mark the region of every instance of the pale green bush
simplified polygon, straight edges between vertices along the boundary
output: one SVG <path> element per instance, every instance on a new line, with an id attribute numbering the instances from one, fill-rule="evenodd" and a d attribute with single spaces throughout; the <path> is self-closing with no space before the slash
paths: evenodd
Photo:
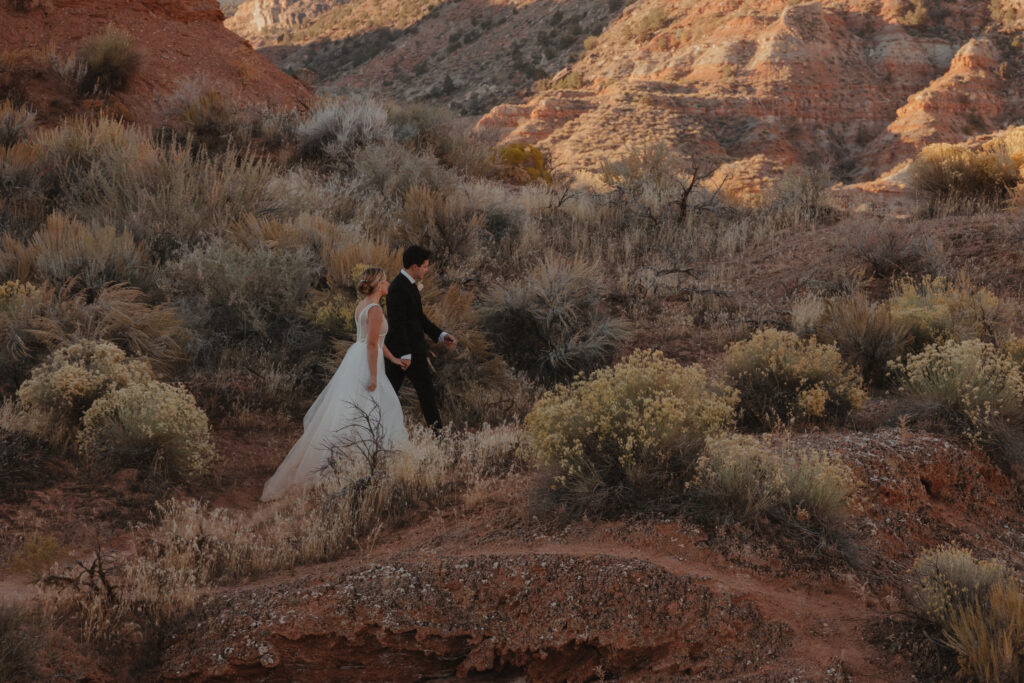
<path id="1" fill-rule="evenodd" d="M 140 382 L 153 380 L 152 372 L 146 360 L 131 359 L 117 346 L 108 342 L 81 341 L 60 348 L 45 362 L 33 370 L 31 375 L 19 388 L 17 396 L 23 404 L 46 415 L 51 430 L 43 436 L 61 439 L 74 432 L 83 414 L 97 399 L 109 392 Z"/>
<path id="2" fill-rule="evenodd" d="M 190 393 L 181 387 L 156 381 L 130 385 L 107 394 L 95 401 L 82 417 L 82 429 L 78 438 L 79 451 L 92 462 L 134 465 L 178 479 L 188 479 L 208 473 L 215 458 L 207 417 Z"/>
<path id="3" fill-rule="evenodd" d="M 842 358 L 835 346 L 819 344 L 815 339 L 802 340 L 794 333 L 765 328 L 754 334 L 749 340 L 732 344 L 726 351 L 724 365 L 729 380 L 739 391 L 741 420 L 750 426 L 770 429 L 781 424 L 820 423 L 844 418 L 851 410 L 860 406 L 865 397 L 861 378 Z"/>
<path id="4" fill-rule="evenodd" d="M 841 520 L 854 485 L 852 471 L 843 464 L 816 453 L 804 453 L 797 457 L 780 455 L 760 440 L 749 436 L 727 436 L 709 440 L 706 454 L 699 459 L 694 479 L 688 484 L 688 489 L 699 498 L 704 509 L 716 509 L 741 520 L 755 521 L 764 516 L 792 523 L 813 523 L 830 529 Z"/>
<path id="5" fill-rule="evenodd" d="M 1018 365 L 993 345 L 977 340 L 970 339 L 960 342 L 950 340 L 940 345 L 931 345 L 920 353 L 910 356 L 904 364 L 893 366 L 902 379 L 902 389 L 906 395 L 936 404 L 973 438 L 983 440 L 992 435 L 999 425 L 1018 420 L 1024 415 L 1024 378 Z"/>
<path id="6" fill-rule="evenodd" d="M 393 138 L 393 132 L 388 122 L 388 113 L 382 105 L 374 100 L 351 98 L 343 99 L 324 100 L 310 113 L 309 118 L 298 125 L 297 134 L 302 154 L 310 158 L 325 158 L 345 163 L 351 162 L 357 150 L 368 145 L 388 143 Z"/>
<path id="7" fill-rule="evenodd" d="M 721 431 L 732 421 L 736 394 L 712 380 L 700 365 L 684 367 L 657 352 L 639 350 L 624 361 L 563 386 L 556 387 L 541 397 L 525 421 L 533 456 L 554 469 L 553 487 L 571 504 L 584 508 L 612 511 L 670 498 L 673 484 L 679 491 L 703 448 L 706 438 Z"/>
<path id="8" fill-rule="evenodd" d="M 957 654 L 961 675 L 966 678 L 985 682 L 1018 681 L 1024 676 L 1024 596 L 1016 579 L 1007 565 L 999 560 L 977 561 L 969 550 L 950 545 L 923 552 L 917 558 L 911 571 L 915 583 L 911 597 L 911 605 L 917 614 L 940 629 L 942 642 Z"/>
<path id="9" fill-rule="evenodd" d="M 989 340 L 1007 328 L 1007 313 L 1000 299 L 987 289 L 974 286 L 963 280 L 926 276 L 919 280 L 903 279 L 894 283 L 889 302 L 893 322 L 908 327 L 911 337 L 911 349 L 919 350 L 928 344 L 951 339 L 981 338 Z"/>

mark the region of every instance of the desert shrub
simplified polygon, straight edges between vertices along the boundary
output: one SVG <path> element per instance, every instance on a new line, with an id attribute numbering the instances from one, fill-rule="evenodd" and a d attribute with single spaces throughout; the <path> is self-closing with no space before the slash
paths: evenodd
<path id="1" fill-rule="evenodd" d="M 9 147 L 28 138 L 36 126 L 36 114 L 25 106 L 17 106 L 9 100 L 1 100 L 0 105 L 0 148 Z"/>
<path id="2" fill-rule="evenodd" d="M 831 181 L 828 173 L 823 169 L 815 169 L 804 166 L 795 165 L 788 168 L 761 196 L 756 206 L 756 220 L 768 223 L 773 230 L 810 228 L 834 214 L 828 203 L 828 188 Z"/>
<path id="3" fill-rule="evenodd" d="M 400 214 L 392 229 L 391 242 L 399 244 L 422 244 L 433 252 L 432 261 L 438 268 L 442 275 L 451 276 L 457 268 L 471 271 L 479 267 L 486 219 L 484 213 L 470 203 L 464 191 L 447 192 L 422 186 L 412 187 L 406 194 Z"/>
<path id="4" fill-rule="evenodd" d="M 396 141 L 415 151 L 429 153 L 445 165 L 469 175 L 486 177 L 493 174 L 494 169 L 489 159 L 488 147 L 450 108 L 422 103 L 405 104 L 389 103 L 387 107 L 389 121 Z"/>
<path id="5" fill-rule="evenodd" d="M 400 144 L 393 142 L 388 144 L 368 146 L 357 150 L 351 170 L 352 174 L 348 187 L 349 192 L 361 199 L 360 204 L 364 204 L 364 213 L 372 209 L 375 214 L 379 209 L 377 204 L 364 201 L 367 194 L 377 195 L 383 203 L 393 203 L 396 197 L 403 199 L 412 188 L 421 186 L 437 190 L 452 189 L 458 186 L 459 180 L 454 171 L 445 167 L 431 154 L 413 151 Z"/>
<path id="6" fill-rule="evenodd" d="M 820 454 L 806 453 L 799 457 L 782 457 L 756 438 L 741 436 L 728 436 L 709 440 L 707 453 L 698 460 L 695 477 L 687 487 L 700 500 L 703 509 L 717 510 L 734 518 L 754 523 L 763 517 L 786 523 L 812 522 L 826 528 L 834 527 L 843 515 L 846 501 L 853 489 L 853 476 L 849 468 Z"/>
<path id="7" fill-rule="evenodd" d="M 1011 571 L 1003 562 L 996 560 L 977 561 L 968 550 L 950 545 L 923 552 L 918 556 L 911 571 L 914 581 L 911 604 L 918 615 L 941 630 L 942 643 L 957 653 L 961 674 L 978 681 L 996 681 L 1019 680 L 1024 671 L 1024 598 Z"/>
<path id="8" fill-rule="evenodd" d="M 58 288 L 84 289 L 94 293 L 110 282 L 129 282 L 136 285 L 151 286 L 151 263 L 145 251 L 137 245 L 130 233 L 120 232 L 109 226 L 88 225 L 59 213 L 49 216 L 45 226 L 34 234 L 19 257 L 26 262 L 18 265 L 19 272 L 30 272 L 36 278 L 47 281 Z"/>
<path id="9" fill-rule="evenodd" d="M 903 392 L 910 397 L 935 405 L 955 426 L 965 429 L 972 438 L 985 440 L 994 436 L 1000 425 L 1024 418 L 1024 379 L 1017 364 L 991 344 L 977 340 L 951 341 L 930 346 L 920 353 L 908 357 L 905 363 L 894 368 L 900 377 Z"/>
<path id="10" fill-rule="evenodd" d="M 943 635 L 945 644 L 957 654 L 959 668 L 964 677 L 979 681 L 1018 681 L 1024 679 L 1024 595 L 1012 582 L 1006 581 L 995 584 L 988 596 L 987 605 L 973 604 L 957 612 L 950 621 Z"/>
<path id="11" fill-rule="evenodd" d="M 176 108 L 176 114 L 184 134 L 194 136 L 195 140 L 211 149 L 220 149 L 225 138 L 236 132 L 240 123 L 235 107 L 216 90 L 204 87 L 196 92 L 182 93 L 182 100 Z"/>
<path id="12" fill-rule="evenodd" d="M 49 423 L 46 433 L 39 435 L 58 441 L 74 433 L 82 416 L 95 400 L 111 391 L 139 382 L 144 382 L 154 379 L 147 361 L 128 358 L 122 350 L 110 342 L 82 341 L 59 348 L 42 364 L 33 370 L 31 376 L 18 388 L 18 399 L 25 405 L 46 415 Z"/>
<path id="13" fill-rule="evenodd" d="M 496 350 L 516 368 L 548 384 L 570 378 L 579 372 L 592 370 L 610 361 L 626 338 L 627 332 L 624 322 L 611 315 L 604 307 L 603 300 L 606 295 L 597 266 L 579 261 L 567 261 L 548 256 L 526 276 L 505 286 L 494 286 L 481 303 L 482 325 Z"/>
<path id="14" fill-rule="evenodd" d="M 424 291 L 424 307 L 430 319 L 457 338 L 460 342 L 453 348 L 439 347 L 431 362 L 434 368 L 439 404 L 447 422 L 458 427 L 478 427 L 485 424 L 498 424 L 520 419 L 532 406 L 534 395 L 532 386 L 526 378 L 518 374 L 500 357 L 495 356 L 487 339 L 481 331 L 479 315 L 472 304 L 472 295 L 456 285 L 438 292 L 431 284 Z"/>
<path id="15" fill-rule="evenodd" d="M 961 202 L 968 208 L 974 203 L 990 204 L 1001 202 L 1006 198 L 1010 190 L 1020 182 L 1019 166 L 1005 150 L 995 149 L 983 149 L 973 150 L 964 145 L 939 143 L 926 146 L 914 160 L 909 170 L 911 186 L 924 195 L 933 207 L 941 203 L 952 207 Z"/>
<path id="16" fill-rule="evenodd" d="M 941 245 L 935 240 L 920 233 L 909 232 L 896 224 L 884 224 L 880 226 L 868 225 L 862 226 L 852 235 L 850 251 L 855 258 L 870 269 L 870 275 L 885 278 L 900 276 L 904 277 L 939 276 L 948 268 L 948 262 Z"/>
<path id="17" fill-rule="evenodd" d="M 78 438 L 80 453 L 91 461 L 115 464 L 129 463 L 177 479 L 188 479 L 208 473 L 215 457 L 207 416 L 198 407 L 193 396 L 182 387 L 154 381 L 128 385 L 101 397 L 82 415 L 82 429 Z"/>
<path id="18" fill-rule="evenodd" d="M 50 314 L 54 324 L 59 326 L 60 333 L 55 343 L 71 339 L 87 339 L 107 341 L 117 344 L 130 354 L 147 358 L 159 369 L 170 372 L 184 359 L 184 349 L 188 341 L 181 315 L 176 307 L 166 304 L 149 305 L 143 292 L 136 288 L 124 285 L 110 285 L 94 293 L 81 292 L 70 296 L 64 293 L 59 296 Z"/>
<path id="19" fill-rule="evenodd" d="M 387 143 L 392 139 L 392 130 L 388 123 L 388 111 L 379 103 L 373 100 L 358 100 L 354 98 L 322 101 L 311 113 L 308 119 L 298 125 L 297 135 L 302 155 L 313 160 L 325 158 L 347 164 L 352 161 L 354 153 L 362 147 Z"/>
<path id="20" fill-rule="evenodd" d="M 10 560 L 10 566 L 14 571 L 24 573 L 34 577 L 39 577 L 56 562 L 58 562 L 66 557 L 66 549 L 57 537 L 51 534 L 43 534 L 33 533 L 25 539 L 19 552 Z"/>
<path id="21" fill-rule="evenodd" d="M 94 221 L 128 230 L 162 261 L 178 250 L 216 234 L 247 215 L 268 213 L 276 209 L 267 187 L 272 174 L 269 163 L 231 149 L 213 156 L 204 149 L 194 150 L 188 142 L 170 142 L 159 148 L 138 129 L 102 118 L 92 121 L 77 119 L 35 135 L 32 141 L 41 157 L 36 165 L 42 175 L 40 183 L 49 205 L 85 221 Z"/>
<path id="22" fill-rule="evenodd" d="M 752 437 L 730 436 L 709 440 L 707 453 L 698 459 L 694 478 L 687 486 L 708 508 L 726 512 L 731 516 L 745 521 L 755 521 L 769 512 L 777 509 L 786 501 L 788 494 L 782 463 L 779 457 Z"/>
<path id="23" fill-rule="evenodd" d="M 45 355 L 49 342 L 54 334 L 53 326 L 45 324 L 45 313 L 53 298 L 52 290 L 17 281 L 8 281 L 0 287 L 0 379 L 0 389 L 8 391 L 16 387 L 27 374 L 37 359 Z"/>
<path id="24" fill-rule="evenodd" d="M 893 321 L 908 326 L 911 336 L 910 348 L 918 350 L 931 343 L 952 339 L 978 338 L 991 341 L 1008 327 L 1007 312 L 997 296 L 985 288 L 972 286 L 967 280 L 925 276 L 922 280 L 902 279 L 894 284 L 889 300 Z"/>
<path id="25" fill-rule="evenodd" d="M 39 640 L 25 627 L 30 619 L 26 609 L 15 604 L 0 604 L 0 680 L 15 682 L 38 680 L 37 661 L 39 654 Z"/>
<path id="26" fill-rule="evenodd" d="M 311 310 L 313 323 L 331 338 L 352 338 L 356 332 L 354 315 L 357 302 L 352 296 L 335 296 L 325 298 Z"/>
<path id="27" fill-rule="evenodd" d="M 709 378 L 701 366 L 683 367 L 658 352 L 638 351 L 620 363 L 544 393 L 524 422 L 533 456 L 554 469 L 553 489 L 565 503 L 578 508 L 609 512 L 649 505 L 673 505 L 673 491 L 681 490 L 708 437 L 721 431 L 732 419 L 736 395 Z"/>
<path id="28" fill-rule="evenodd" d="M 819 344 L 815 339 L 802 340 L 793 333 L 768 328 L 756 333 L 748 340 L 730 345 L 723 360 L 729 381 L 739 390 L 741 420 L 750 427 L 770 429 L 781 424 L 821 423 L 832 420 L 841 420 L 864 400 L 865 395 L 859 375 L 844 362 L 836 346 Z"/>
<path id="29" fill-rule="evenodd" d="M 916 559 L 911 572 L 914 582 L 914 588 L 911 598 L 912 606 L 919 615 L 937 623 L 946 623 L 956 611 L 975 603 L 986 600 L 992 589 L 1012 576 L 1008 567 L 998 560 L 976 561 L 969 550 L 952 545 L 947 545 L 921 553 Z"/>
<path id="30" fill-rule="evenodd" d="M 523 185 L 535 181 L 542 181 L 549 184 L 553 181 L 542 150 L 534 146 L 513 143 L 499 147 L 494 152 L 494 162 L 500 170 L 504 179 Z"/>
<path id="31" fill-rule="evenodd" d="M 178 261 L 167 265 L 161 275 L 162 288 L 178 302 L 188 326 L 196 332 L 196 352 L 203 361 L 214 359 L 227 347 L 240 344 L 281 351 L 282 356 L 292 353 L 299 355 L 319 345 L 319 335 L 301 315 L 310 288 L 317 280 L 317 271 L 310 253 L 305 250 L 275 249 L 265 246 L 249 249 L 218 240 L 190 252 Z"/>
<path id="32" fill-rule="evenodd" d="M 860 369 L 864 380 L 875 386 L 881 386 L 887 383 L 889 363 L 902 356 L 911 340 L 909 327 L 906 322 L 894 320 L 887 302 L 878 303 L 872 302 L 862 292 L 826 301 L 821 315 L 815 326 L 821 341 L 835 345 L 844 359 Z"/>
<path id="33" fill-rule="evenodd" d="M 86 40 L 83 47 L 83 56 L 87 69 L 81 87 L 87 92 L 111 92 L 123 89 L 135 74 L 141 65 L 142 57 L 131 34 L 110 25 L 101 33 Z"/>

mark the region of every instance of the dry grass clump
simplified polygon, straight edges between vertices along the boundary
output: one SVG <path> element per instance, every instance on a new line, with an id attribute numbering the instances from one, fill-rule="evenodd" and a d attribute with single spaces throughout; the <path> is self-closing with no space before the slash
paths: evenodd
<path id="1" fill-rule="evenodd" d="M 482 325 L 495 349 L 517 369 L 540 381 L 548 384 L 566 380 L 583 371 L 589 371 L 608 363 L 618 351 L 628 334 L 625 322 L 610 314 L 603 303 L 607 295 L 598 266 L 578 260 L 570 261 L 549 256 L 539 262 L 531 272 L 516 281 L 492 287 L 481 304 Z"/>
<path id="2" fill-rule="evenodd" d="M 16 683 L 38 680 L 37 661 L 39 656 L 40 646 L 37 636 L 27 627 L 30 617 L 26 609 L 15 604 L 0 604 L 0 680 Z"/>
<path id="3" fill-rule="evenodd" d="M 911 232 L 897 224 L 888 223 L 880 226 L 872 225 L 862 225 L 852 233 L 850 251 L 855 258 L 869 269 L 869 275 L 882 278 L 901 277 L 941 276 L 948 268 L 948 260 L 941 245 L 935 239 L 920 233 Z"/>
<path id="4" fill-rule="evenodd" d="M 972 210 L 982 206 L 991 206 L 1003 203 L 1011 190 L 1020 182 L 1019 165 L 1006 150 L 995 147 L 973 150 L 965 145 L 940 143 L 929 145 L 923 149 L 910 167 L 911 185 L 927 198 L 932 211 L 939 206 Z"/>
<path id="5" fill-rule="evenodd" d="M 96 400 L 82 416 L 82 429 L 78 437 L 79 451 L 91 462 L 139 467 L 176 479 L 191 479 L 208 473 L 216 455 L 211 442 L 207 416 L 196 404 L 194 397 L 182 387 L 151 380 L 132 384 L 108 393 Z"/>
<path id="6" fill-rule="evenodd" d="M 919 280 L 904 278 L 894 283 L 889 303 L 893 321 L 908 326 L 912 339 L 910 348 L 918 350 L 929 344 L 950 339 L 966 339 L 975 338 L 993 341 L 1008 329 L 1008 312 L 997 295 L 982 287 L 976 287 L 962 277 L 955 279 L 926 276 Z"/>
<path id="7" fill-rule="evenodd" d="M 1016 681 L 1024 677 L 1024 596 L 1010 569 L 999 560 L 976 561 L 968 550 L 950 545 L 923 552 L 916 560 L 911 571 L 916 583 L 910 600 L 918 615 L 941 630 L 942 642 L 957 653 L 961 674 L 965 677 L 983 682 Z"/>
<path id="8" fill-rule="evenodd" d="M 26 201 L 35 196 L 45 209 L 57 209 L 86 222 L 96 222 L 130 231 L 160 261 L 182 248 L 219 233 L 248 214 L 270 213 L 275 207 L 267 185 L 273 174 L 269 162 L 229 149 L 213 156 L 203 147 L 195 151 L 189 141 L 157 144 L 139 129 L 104 118 L 92 120 L 76 119 L 52 129 L 37 132 L 25 145 L 30 184 L 16 187 L 15 198 Z"/>
<path id="9" fill-rule="evenodd" d="M 145 287 L 152 287 L 151 263 L 146 251 L 137 244 L 131 234 L 109 226 L 89 225 L 56 212 L 48 218 L 45 226 L 34 234 L 22 248 L 9 242 L 11 256 L 8 275 L 38 281 L 45 281 L 59 288 L 84 289 L 95 293 L 111 282 L 126 282 Z"/>
<path id="10" fill-rule="evenodd" d="M 38 360 L 45 356 L 57 331 L 57 327 L 46 315 L 54 299 L 53 290 L 19 281 L 8 281 L 0 286 L 0 391 L 7 392 L 18 386 Z"/>
<path id="11" fill-rule="evenodd" d="M 191 612 L 208 586 L 301 565 L 332 560 L 365 542 L 421 505 L 433 506 L 452 501 L 473 479 L 514 465 L 519 432 L 508 427 L 484 430 L 478 434 L 434 436 L 425 432 L 414 433 L 411 448 L 360 462 L 377 464 L 371 469 L 364 467 L 342 471 L 326 471 L 320 484 L 254 511 L 215 510 L 195 500 L 173 501 L 160 506 L 160 523 L 139 542 L 132 556 L 99 553 L 81 565 L 89 569 L 71 575 L 47 577 L 44 601 L 52 613 L 78 624 L 87 640 L 116 644 L 124 633 L 141 631 L 144 638 L 157 639 Z M 371 452 L 381 446 L 372 440 L 365 445 Z"/>
<path id="12" fill-rule="evenodd" d="M 910 325 L 903 320 L 894 320 L 888 302 L 872 302 L 861 292 L 827 300 L 814 326 L 820 340 L 825 343 L 834 344 L 846 361 L 859 368 L 865 381 L 873 386 L 883 386 L 889 382 L 889 363 L 901 357 L 911 342 Z"/>
<path id="13" fill-rule="evenodd" d="M 846 502 L 853 489 L 853 474 L 847 466 L 816 453 L 807 453 L 798 458 L 780 456 L 758 439 L 746 436 L 727 436 L 709 440 L 706 454 L 698 460 L 694 479 L 686 487 L 699 500 L 703 509 L 711 508 L 738 520 L 757 523 L 762 517 L 789 524 L 812 523 L 827 529 L 834 529 L 844 516 Z"/>
<path id="14" fill-rule="evenodd" d="M 730 382 L 739 391 L 740 421 L 753 428 L 771 429 L 781 425 L 821 423 L 840 420 L 863 402 L 865 396 L 860 375 L 846 363 L 835 346 L 819 344 L 815 339 L 803 340 L 793 333 L 772 329 L 765 329 L 756 333 L 748 340 L 729 345 L 724 358 L 725 370 Z"/>
<path id="15" fill-rule="evenodd" d="M 18 399 L 28 409 L 39 412 L 45 419 L 46 429 L 38 435 L 58 444 L 66 440 L 76 432 L 82 416 L 97 399 L 110 392 L 136 383 L 149 381 L 153 378 L 149 363 L 140 359 L 129 359 L 121 349 L 109 342 L 82 341 L 58 348 L 46 361 L 34 369 L 29 379 L 22 383 L 17 393 Z"/>
<path id="16" fill-rule="evenodd" d="M 951 340 L 944 343 L 930 346 L 920 353 L 908 357 L 905 362 L 894 367 L 901 378 L 901 387 L 904 394 L 935 408 L 955 426 L 964 430 L 972 438 L 983 442 L 998 438 L 1002 427 L 1019 423 L 1024 417 L 1024 378 L 1017 363 L 991 344 L 970 338 L 961 342 Z"/>
<path id="17" fill-rule="evenodd" d="M 81 83 L 82 89 L 88 93 L 106 93 L 122 90 L 136 73 L 142 64 L 142 54 L 136 46 L 134 38 L 128 33 L 111 25 L 101 33 L 86 40 L 83 46 L 82 56 L 87 68 Z"/>
<path id="18" fill-rule="evenodd" d="M 24 105 L 17 106 L 9 100 L 0 100 L 0 148 L 10 147 L 16 143 L 26 140 L 36 128 L 36 114 Z"/>
<path id="19" fill-rule="evenodd" d="M 362 239 L 348 234 L 339 239 L 324 244 L 323 255 L 327 281 L 332 289 L 344 289 L 352 293 L 362 271 L 358 273 L 359 267 L 370 264 L 384 269 L 389 278 L 395 278 L 401 269 L 401 249 L 390 246 L 387 242 L 376 239 Z"/>
<path id="20" fill-rule="evenodd" d="M 700 365 L 683 367 L 658 352 L 638 351 L 620 363 L 544 393 L 524 422 L 533 456 L 555 470 L 552 485 L 558 497 L 571 507 L 602 512 L 615 512 L 653 505 L 672 505 L 672 491 L 680 491 L 702 450 L 706 438 L 723 430 L 731 422 L 737 395 L 711 379 Z"/>

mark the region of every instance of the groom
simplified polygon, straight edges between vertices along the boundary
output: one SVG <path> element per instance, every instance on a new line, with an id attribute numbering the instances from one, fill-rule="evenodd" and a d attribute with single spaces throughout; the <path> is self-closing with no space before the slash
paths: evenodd
<path id="1" fill-rule="evenodd" d="M 437 408 L 435 393 L 429 370 L 426 340 L 427 336 L 450 347 L 456 343 L 455 338 L 432 323 L 423 312 L 418 283 L 429 271 L 431 251 L 416 245 L 407 248 L 403 254 L 403 268 L 398 276 L 393 279 L 387 295 L 387 315 L 389 328 L 384 342 L 392 354 L 403 359 L 411 359 L 411 363 L 406 371 L 394 363 L 386 363 L 386 373 L 397 394 L 406 376 L 410 379 L 416 391 L 425 420 L 435 431 L 443 427 Z"/>

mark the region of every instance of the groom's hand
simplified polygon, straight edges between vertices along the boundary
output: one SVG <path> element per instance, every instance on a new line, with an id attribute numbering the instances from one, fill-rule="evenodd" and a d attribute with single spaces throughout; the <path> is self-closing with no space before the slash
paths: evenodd
<path id="1" fill-rule="evenodd" d="M 450 334 L 446 332 L 442 336 L 442 341 L 446 347 L 453 347 L 456 343 L 456 339 Z"/>

